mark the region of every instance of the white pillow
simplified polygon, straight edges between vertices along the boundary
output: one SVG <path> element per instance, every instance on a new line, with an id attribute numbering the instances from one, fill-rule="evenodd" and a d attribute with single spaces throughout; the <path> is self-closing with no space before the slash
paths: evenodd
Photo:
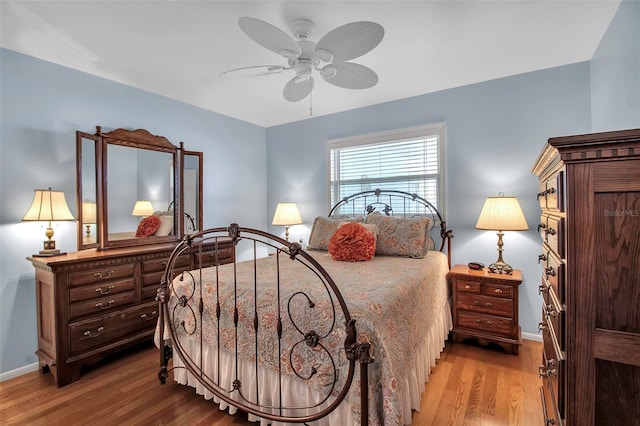
<path id="1" fill-rule="evenodd" d="M 160 224 L 158 228 L 154 234 L 156 236 L 167 236 L 171 234 L 173 230 L 173 216 L 167 215 L 158 216 L 160 219 Z"/>

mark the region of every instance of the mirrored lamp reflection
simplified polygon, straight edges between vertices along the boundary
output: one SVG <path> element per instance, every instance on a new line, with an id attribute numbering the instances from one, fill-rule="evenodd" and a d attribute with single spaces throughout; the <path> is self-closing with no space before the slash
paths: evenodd
<path id="1" fill-rule="evenodd" d="M 498 259 L 493 264 L 489 265 L 489 271 L 494 273 L 509 274 L 513 273 L 513 268 L 504 262 L 502 254 L 503 252 L 503 231 L 520 231 L 528 229 L 528 225 L 518 201 L 516 197 L 501 195 L 503 196 L 489 197 L 486 200 L 477 222 L 476 227 L 478 229 L 498 231 Z"/>
<path id="2" fill-rule="evenodd" d="M 55 242 L 52 238 L 54 234 L 52 226 L 52 221 L 64 221 L 75 220 L 70 211 L 64 196 L 64 192 L 49 189 L 36 189 L 32 203 L 29 209 L 22 220 L 25 221 L 48 221 L 48 226 L 45 234 L 48 238 L 44 242 L 44 248 L 37 254 L 33 256 L 53 256 L 62 254 L 60 250 L 56 249 Z"/>
<path id="3" fill-rule="evenodd" d="M 85 236 L 88 240 L 91 236 L 91 225 L 96 224 L 97 220 L 96 203 L 90 201 L 86 201 L 82 203 L 82 218 L 83 224 L 86 229 L 86 234 Z"/>
<path id="4" fill-rule="evenodd" d="M 132 212 L 132 216 L 146 217 L 150 216 L 154 213 L 154 209 L 150 201 L 142 200 L 137 201 Z"/>
<path id="5" fill-rule="evenodd" d="M 289 234 L 289 226 L 303 223 L 299 212 L 296 203 L 292 202 L 286 202 L 278 204 L 273 218 L 272 225 L 285 226 L 285 238 L 288 242 Z"/>

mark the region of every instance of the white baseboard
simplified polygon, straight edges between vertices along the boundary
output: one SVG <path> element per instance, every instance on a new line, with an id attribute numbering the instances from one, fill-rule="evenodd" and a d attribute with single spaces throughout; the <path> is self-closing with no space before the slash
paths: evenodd
<path id="1" fill-rule="evenodd" d="M 538 342 L 542 342 L 542 336 L 538 334 L 528 333 L 523 332 L 522 334 L 522 338 L 525 340 L 529 340 Z"/>
<path id="2" fill-rule="evenodd" d="M 38 370 L 39 366 L 38 362 L 28 365 L 6 372 L 0 374 L 0 382 L 14 378 L 30 372 Z"/>

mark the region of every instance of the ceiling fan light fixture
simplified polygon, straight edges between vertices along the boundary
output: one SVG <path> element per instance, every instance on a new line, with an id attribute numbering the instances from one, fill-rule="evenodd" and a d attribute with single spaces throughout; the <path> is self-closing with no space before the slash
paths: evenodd
<path id="1" fill-rule="evenodd" d="M 287 49 L 283 49 L 277 53 L 286 58 L 290 59 L 294 59 L 298 57 L 299 54 L 300 53 L 295 51 Z"/>
<path id="2" fill-rule="evenodd" d="M 321 76 L 326 79 L 329 79 L 333 77 L 337 74 L 337 67 L 333 65 L 329 64 L 322 68 L 321 72 Z"/>
<path id="3" fill-rule="evenodd" d="M 316 49 L 316 55 L 324 62 L 331 62 L 333 59 L 333 54 L 331 51 L 324 49 Z"/>

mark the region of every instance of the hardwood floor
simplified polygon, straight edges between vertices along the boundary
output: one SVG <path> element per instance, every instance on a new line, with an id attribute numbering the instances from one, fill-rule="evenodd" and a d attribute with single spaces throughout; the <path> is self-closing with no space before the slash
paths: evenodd
<path id="1" fill-rule="evenodd" d="M 186 419 L 198 419 L 197 423 L 190 420 L 189 425 L 257 425 L 249 422 L 243 413 L 232 416 L 217 410 L 215 404 L 196 395 L 193 389 L 168 381 L 166 385 L 160 385 L 156 377 L 158 362 L 157 349 L 148 345 L 123 356 L 115 356 L 89 369 L 78 381 L 59 389 L 53 384 L 52 375 L 34 372 L 0 383 L 0 424 L 5 425 L 167 425 L 183 425 Z M 540 362 L 541 343 L 526 341 L 518 356 L 506 354 L 497 349 L 479 347 L 472 344 L 448 343 L 425 388 L 420 411 L 413 414 L 412 424 L 421 426 L 462 425 L 543 425 L 538 391 L 540 380 L 537 375 L 537 367 Z"/>

